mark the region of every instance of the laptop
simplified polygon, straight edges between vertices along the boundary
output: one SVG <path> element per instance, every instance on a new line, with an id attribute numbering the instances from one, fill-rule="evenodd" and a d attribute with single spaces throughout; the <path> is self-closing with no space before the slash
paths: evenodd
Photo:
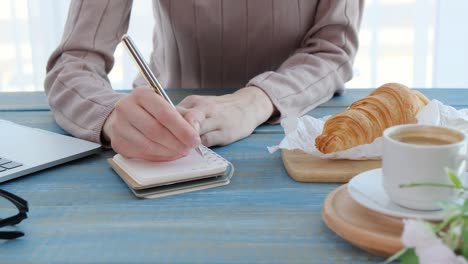
<path id="1" fill-rule="evenodd" d="M 32 128 L 14 123 L 10 121 L 0 119 L 0 183 L 9 180 L 34 172 L 60 164 L 92 154 L 98 152 L 101 146 L 97 144 L 76 138 L 55 133 L 35 128 Z"/>

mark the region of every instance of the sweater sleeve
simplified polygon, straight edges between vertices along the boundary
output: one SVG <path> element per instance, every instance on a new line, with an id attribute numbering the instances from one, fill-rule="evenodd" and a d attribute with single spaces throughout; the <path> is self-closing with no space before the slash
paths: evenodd
<path id="1" fill-rule="evenodd" d="M 114 58 L 113 54 L 122 35 L 127 31 L 131 9 L 132 1 L 126 0 L 73 0 L 70 4 L 69 12 L 61 42 L 57 48 L 50 56 L 47 66 L 47 73 L 44 84 L 47 96 L 56 121 L 60 126 L 74 136 L 96 142 L 101 143 L 100 137 L 103 124 L 108 116 L 112 111 L 116 102 L 125 95 L 114 91 L 107 76 L 114 64 Z"/>
<path id="2" fill-rule="evenodd" d="M 345 82 L 352 78 L 352 64 L 357 51 L 358 43 L 358 30 L 363 12 L 364 0 L 323 0 L 318 3 L 314 20 L 302 41 L 300 46 L 277 70 L 263 73 L 250 80 L 247 86 L 255 86 L 260 88 L 268 95 L 279 112 L 281 119 L 287 116 L 300 116 L 330 99 L 334 94 L 343 92 Z M 270 120 L 274 123 L 279 120 Z"/>

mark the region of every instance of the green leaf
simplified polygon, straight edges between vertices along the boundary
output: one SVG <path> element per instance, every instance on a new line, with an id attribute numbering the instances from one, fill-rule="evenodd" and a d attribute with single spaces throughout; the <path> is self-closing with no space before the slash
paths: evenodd
<path id="1" fill-rule="evenodd" d="M 418 257 L 417 257 L 413 248 L 403 248 L 403 249 L 396 253 L 392 256 L 387 259 L 384 263 L 384 264 L 388 264 L 396 260 L 400 260 L 402 264 L 419 264 L 419 262 Z"/>
<path id="2" fill-rule="evenodd" d="M 446 169 L 446 172 L 449 177 L 450 181 L 453 183 L 456 188 L 463 188 L 463 185 L 457 175 L 455 175 L 455 174 L 452 170 L 448 169 Z"/>
<path id="3" fill-rule="evenodd" d="M 462 209 L 463 210 L 462 214 L 463 216 L 465 212 L 468 212 L 468 199 L 465 199 L 463 204 Z"/>
<path id="4" fill-rule="evenodd" d="M 462 216 L 460 213 L 455 213 L 457 214 L 446 214 L 444 219 L 441 223 L 433 225 L 433 232 L 437 234 L 451 223 Z"/>
<path id="5" fill-rule="evenodd" d="M 400 258 L 401 264 L 419 264 L 419 260 L 416 254 L 414 249 L 412 248 L 404 253 Z"/>
<path id="6" fill-rule="evenodd" d="M 402 249 L 393 255 L 391 256 L 387 259 L 386 260 L 383 264 L 388 264 L 396 260 L 401 259 L 399 258 L 407 252 L 410 248 L 404 248 Z"/>
<path id="7" fill-rule="evenodd" d="M 462 232 L 463 243 L 462 246 L 461 251 L 461 255 L 465 257 L 466 258 L 468 258 L 468 229 L 464 228 Z"/>

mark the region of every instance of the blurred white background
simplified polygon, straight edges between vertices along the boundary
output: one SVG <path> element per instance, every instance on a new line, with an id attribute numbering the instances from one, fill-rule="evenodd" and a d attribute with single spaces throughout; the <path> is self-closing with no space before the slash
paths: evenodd
<path id="1" fill-rule="evenodd" d="M 360 35 L 360 48 L 355 64 L 355 78 L 346 84 L 348 88 L 372 88 L 387 82 L 400 82 L 411 87 L 422 88 L 468 88 L 468 54 L 465 50 L 468 45 L 468 28 L 464 19 L 468 10 L 468 0 L 367 0 Z M 0 0 L 0 91 L 42 91 L 45 73 L 45 66 L 49 55 L 59 42 L 68 11 L 69 0 Z M 129 32 L 138 44 L 144 54 L 149 56 L 151 48 L 151 35 L 153 25 L 151 0 L 134 0 Z M 116 52 L 116 63 L 111 73 L 110 78 L 115 89 L 129 89 L 137 71 L 120 45 Z"/>

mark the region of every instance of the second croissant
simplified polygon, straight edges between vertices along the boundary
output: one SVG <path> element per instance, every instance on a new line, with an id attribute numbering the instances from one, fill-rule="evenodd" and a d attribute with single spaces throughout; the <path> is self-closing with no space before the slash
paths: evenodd
<path id="1" fill-rule="evenodd" d="M 382 85 L 366 97 L 355 102 L 346 110 L 336 114 L 326 121 L 322 134 L 315 139 L 315 144 L 318 150 L 324 153 L 330 153 L 345 150 L 361 144 L 369 144 L 381 135 L 386 128 L 396 125 L 416 122 L 416 115 L 429 101 L 423 94 L 398 83 L 390 83 Z"/>

